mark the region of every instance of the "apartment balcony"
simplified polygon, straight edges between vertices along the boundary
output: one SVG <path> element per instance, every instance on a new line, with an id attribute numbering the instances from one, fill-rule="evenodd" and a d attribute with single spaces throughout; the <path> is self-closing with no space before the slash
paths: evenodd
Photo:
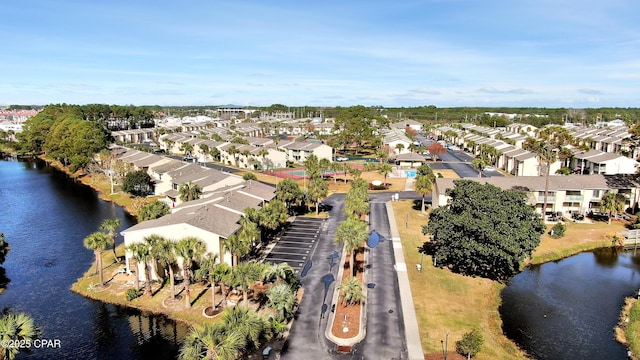
<path id="1" fill-rule="evenodd" d="M 579 202 L 583 201 L 583 196 L 581 195 L 566 195 L 565 198 L 566 201 L 574 201 Z"/>

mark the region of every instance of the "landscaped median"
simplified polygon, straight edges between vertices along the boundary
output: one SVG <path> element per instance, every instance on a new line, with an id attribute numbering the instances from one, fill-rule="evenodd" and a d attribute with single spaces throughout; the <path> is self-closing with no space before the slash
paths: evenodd
<path id="1" fill-rule="evenodd" d="M 414 207 L 413 201 L 392 202 L 395 218 L 405 220 L 398 227 L 403 246 L 412 294 L 419 325 L 422 346 L 427 357 L 433 359 L 441 359 L 444 352 L 455 353 L 455 342 L 460 340 L 464 334 L 474 329 L 480 330 L 484 339 L 484 343 L 476 359 L 527 359 L 526 354 L 502 334 L 502 322 L 498 310 L 501 301 L 500 294 L 505 285 L 494 281 L 455 274 L 448 270 L 434 267 L 430 256 L 421 256 L 417 249 L 428 239 L 422 232 L 422 226 L 426 224 L 428 217 L 420 215 L 419 207 Z M 534 253 L 531 263 L 538 263 L 560 259 L 587 250 L 609 245 L 604 236 L 623 230 L 623 225 L 619 223 L 608 225 L 604 223 L 587 224 L 569 223 L 565 237 L 556 240 L 545 234 L 540 245 Z M 417 264 L 422 264 L 422 272 L 417 269 Z"/>
<path id="2" fill-rule="evenodd" d="M 346 260 L 347 255 L 347 251 L 342 251 L 342 255 L 337 277 L 340 282 L 336 282 L 331 304 L 335 304 L 335 311 L 330 311 L 325 334 L 328 339 L 337 345 L 339 350 L 346 352 L 351 351 L 351 347 L 363 340 L 366 334 L 366 304 L 367 288 L 363 285 L 363 290 L 365 301 L 359 304 L 345 305 L 340 299 L 340 292 L 338 288 L 341 282 L 348 278 L 349 266 Z M 361 249 L 356 256 L 356 276 L 360 281 L 365 285 L 367 276 L 366 271 L 367 256 L 368 252 Z"/>

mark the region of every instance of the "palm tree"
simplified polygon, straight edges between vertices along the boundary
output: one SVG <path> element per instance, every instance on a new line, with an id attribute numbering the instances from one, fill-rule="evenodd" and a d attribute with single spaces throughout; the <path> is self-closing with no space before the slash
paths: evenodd
<path id="1" fill-rule="evenodd" d="M 338 182 L 337 181 L 337 174 L 340 172 L 345 170 L 345 165 L 339 162 L 332 162 L 330 165 L 330 169 L 331 169 L 333 173 L 334 183 Z"/>
<path id="2" fill-rule="evenodd" d="M 351 217 L 341 223 L 336 232 L 334 241 L 339 245 L 344 245 L 346 251 L 350 253 L 350 274 L 353 275 L 354 273 L 355 256 L 358 249 L 361 245 L 367 239 L 368 235 L 366 223 L 363 222 L 358 219 Z"/>
<path id="3" fill-rule="evenodd" d="M 199 147 L 200 152 L 203 156 L 204 157 L 204 161 L 202 162 L 207 162 L 207 155 L 208 155 L 210 150 L 208 145 L 204 144 L 200 144 Z"/>
<path id="4" fill-rule="evenodd" d="M 15 346 L 11 346 L 10 344 L 33 344 L 34 340 L 38 339 L 41 333 L 40 329 L 36 327 L 31 317 L 24 313 L 5 313 L 0 318 L 0 359 L 9 360 L 13 360 L 21 350 L 27 349 L 27 347 Z M 9 344 L 8 346 L 4 344 Z"/>
<path id="5" fill-rule="evenodd" d="M 128 246 L 127 250 L 131 252 L 134 259 L 138 265 L 142 265 L 145 276 L 145 293 L 148 297 L 152 295 L 151 278 L 149 262 L 152 258 L 150 252 L 151 247 L 148 242 L 143 243 L 139 241 L 138 243 L 134 243 Z M 139 284 L 139 276 L 136 275 L 137 287 Z"/>
<path id="6" fill-rule="evenodd" d="M 6 240 L 5 235 L 4 233 L 0 233 L 0 265 L 4 263 L 6 256 L 10 250 L 10 245 Z"/>
<path id="7" fill-rule="evenodd" d="M 382 174 L 384 177 L 384 183 L 386 187 L 386 185 L 387 175 L 393 171 L 392 165 L 388 163 L 384 163 L 382 164 L 381 164 L 378 170 L 380 174 Z"/>
<path id="8" fill-rule="evenodd" d="M 195 276 L 197 278 L 205 279 L 209 282 L 212 296 L 212 310 L 217 308 L 215 296 L 215 290 L 217 283 L 221 277 L 218 277 L 219 273 L 216 272 L 216 268 L 223 264 L 229 266 L 225 263 L 218 263 L 218 254 L 207 253 L 202 260 L 199 265 L 199 269 L 196 271 Z"/>
<path id="9" fill-rule="evenodd" d="M 369 172 L 369 173 L 377 168 L 378 164 L 375 164 L 377 163 L 367 161 L 364 165 L 364 171 Z M 367 177 L 367 181 L 370 180 L 370 173 Z"/>
<path id="10" fill-rule="evenodd" d="M 248 253 L 250 249 L 250 244 L 247 239 L 237 232 L 228 237 L 224 242 L 224 245 L 228 251 L 232 254 L 232 266 L 236 266 L 238 263 L 238 259 Z"/>
<path id="11" fill-rule="evenodd" d="M 156 256 L 157 250 L 153 250 L 160 247 L 160 244 L 167 241 L 165 238 L 157 234 L 153 234 L 148 236 L 144 237 L 144 241 L 149 245 L 150 263 L 150 272 L 154 275 L 152 276 L 160 277 L 157 270 L 157 265 L 158 259 Z M 164 278 L 163 281 L 164 283 Z"/>
<path id="12" fill-rule="evenodd" d="M 109 236 L 112 242 L 112 246 L 114 258 L 114 262 L 119 262 L 119 259 L 116 254 L 116 247 L 115 240 L 116 234 L 115 230 L 119 228 L 121 224 L 121 220 L 117 218 L 113 218 L 111 219 L 107 219 L 103 220 L 99 227 L 99 230 L 106 232 Z"/>
<path id="13" fill-rule="evenodd" d="M 218 148 L 214 147 L 212 147 L 209 151 L 209 153 L 212 157 L 212 159 L 219 161 L 220 161 L 220 151 Z"/>
<path id="14" fill-rule="evenodd" d="M 193 151 L 193 147 L 190 143 L 186 142 L 185 142 L 181 144 L 180 149 L 186 155 L 191 155 Z"/>
<path id="15" fill-rule="evenodd" d="M 276 311 L 278 318 L 284 319 L 288 319 L 291 314 L 296 303 L 296 296 L 295 294 L 289 285 L 283 283 L 281 284 L 277 284 L 270 288 L 269 289 L 266 294 L 268 299 L 268 306 Z"/>
<path id="16" fill-rule="evenodd" d="M 95 232 L 85 237 L 83 243 L 86 248 L 94 251 L 95 258 L 95 262 L 96 270 L 99 276 L 100 285 L 104 285 L 104 281 L 102 267 L 102 253 L 111 243 L 111 239 L 106 233 L 102 232 Z"/>
<path id="17" fill-rule="evenodd" d="M 351 187 L 345 198 L 344 203 L 345 204 L 344 209 L 345 213 L 349 216 L 354 216 L 357 218 L 361 218 L 361 216 L 368 213 L 370 209 L 369 201 L 368 186 L 367 182 L 362 179 L 358 179 L 352 182 Z"/>
<path id="18" fill-rule="evenodd" d="M 482 176 L 482 170 L 487 166 L 490 164 L 489 160 L 486 156 L 482 155 L 482 156 L 475 158 L 471 163 L 472 166 L 477 170 L 478 170 L 478 177 L 481 178 Z"/>
<path id="19" fill-rule="evenodd" d="M 227 153 L 233 157 L 234 161 L 234 166 L 238 167 L 238 160 L 236 156 L 239 152 L 239 151 L 235 145 L 231 145 L 227 150 Z"/>
<path id="20" fill-rule="evenodd" d="M 351 305 L 358 304 L 362 303 L 365 299 L 361 282 L 355 277 L 351 276 L 346 281 L 342 282 L 339 286 L 340 296 L 342 296 L 343 304 L 347 305 Z"/>
<path id="21" fill-rule="evenodd" d="M 183 271 L 185 295 L 185 300 L 186 308 L 191 308 L 190 289 L 190 280 L 193 262 L 198 260 L 206 253 L 206 244 L 199 239 L 194 237 L 186 237 L 177 242 L 175 250 L 178 256 L 182 258 L 183 262 L 182 267 L 183 267 Z"/>
<path id="22" fill-rule="evenodd" d="M 259 346 L 261 337 L 266 333 L 266 321 L 255 311 L 245 306 L 237 305 L 227 309 L 222 315 L 222 320 L 229 328 L 241 333 L 246 343 L 244 351 L 249 351 Z"/>
<path id="23" fill-rule="evenodd" d="M 232 269 L 232 274 L 231 276 L 234 287 L 240 287 L 243 293 L 243 302 L 246 306 L 248 303 L 248 292 L 255 284 L 260 278 L 260 273 L 259 264 L 254 262 L 244 262 L 239 264 Z"/>
<path id="24" fill-rule="evenodd" d="M 396 144 L 395 148 L 398 150 L 398 154 L 400 154 L 405 147 L 404 144 L 400 143 L 398 143 L 399 144 Z"/>
<path id="25" fill-rule="evenodd" d="M 601 211 L 609 214 L 608 220 L 608 224 L 611 224 L 611 219 L 613 215 L 624 211 L 625 199 L 622 195 L 612 192 L 607 192 L 601 198 L 599 206 Z"/>
<path id="26" fill-rule="evenodd" d="M 295 270 L 292 266 L 285 262 L 275 264 L 273 263 L 267 263 L 268 266 L 265 267 L 262 272 L 262 276 L 264 279 L 271 280 L 275 277 L 275 283 L 278 284 L 285 283 L 291 285 L 291 279 L 295 279 Z"/>
<path id="27" fill-rule="evenodd" d="M 246 344 L 246 340 L 241 332 L 236 330 L 232 330 L 226 323 L 219 322 L 214 324 L 205 323 L 204 328 L 195 327 L 190 331 L 183 344 L 180 350 L 179 359 L 186 360 L 206 359 L 227 360 L 235 360 L 243 351 Z"/>
<path id="28" fill-rule="evenodd" d="M 416 177 L 414 185 L 415 187 L 415 191 L 422 196 L 421 214 L 425 214 L 425 194 L 431 193 L 435 179 L 435 176 L 429 167 L 429 173 L 425 174 L 419 172 Z"/>
<path id="29" fill-rule="evenodd" d="M 199 199 L 202 193 L 202 188 L 197 184 L 193 183 L 190 181 L 179 186 L 180 200 L 185 201 L 190 201 L 194 200 Z"/>
<path id="30" fill-rule="evenodd" d="M 571 143 L 573 139 L 572 135 L 568 131 L 568 130 L 559 126 L 551 126 L 539 132 L 539 140 L 528 138 L 523 145 L 523 149 L 535 152 L 542 163 L 546 164 L 545 169 L 545 182 L 544 197 L 542 211 L 542 215 L 545 216 L 547 206 L 549 182 L 550 170 L 551 164 L 557 160 L 557 152 L 564 147 L 564 145 Z"/>
<path id="31" fill-rule="evenodd" d="M 175 283 L 174 268 L 176 265 L 177 257 L 175 251 L 175 243 L 172 241 L 161 237 L 161 239 L 152 247 L 151 252 L 152 256 L 156 258 L 160 264 L 161 264 L 168 270 L 169 274 L 171 291 L 173 300 L 175 297 Z"/>

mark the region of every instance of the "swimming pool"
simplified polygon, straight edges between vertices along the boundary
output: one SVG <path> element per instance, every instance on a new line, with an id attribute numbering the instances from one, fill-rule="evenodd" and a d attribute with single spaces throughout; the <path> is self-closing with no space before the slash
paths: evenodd
<path id="1" fill-rule="evenodd" d="M 417 173 L 417 170 L 404 170 L 406 177 L 416 177 Z"/>

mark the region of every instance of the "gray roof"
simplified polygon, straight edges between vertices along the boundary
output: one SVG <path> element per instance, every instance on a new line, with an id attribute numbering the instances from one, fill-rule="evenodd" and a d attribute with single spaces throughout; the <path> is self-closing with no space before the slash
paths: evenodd
<path id="1" fill-rule="evenodd" d="M 121 232 L 123 233 L 163 227 L 168 225 L 187 224 L 197 227 L 218 235 L 222 237 L 227 238 L 240 228 L 239 222 L 241 215 L 218 207 L 213 204 L 205 204 L 203 206 L 166 215 L 158 219 L 152 220 L 144 221 Z"/>
<path id="2" fill-rule="evenodd" d="M 575 174 L 566 176 L 560 175 L 549 176 L 549 191 L 570 190 L 599 189 L 609 189 L 610 187 L 604 175 L 599 174 L 589 175 L 579 175 Z M 545 177 L 541 176 L 521 176 L 517 177 L 499 177 L 479 178 L 475 177 L 463 179 L 467 180 L 471 180 L 483 183 L 489 183 L 504 189 L 512 189 L 515 187 L 525 188 L 529 191 L 544 191 L 545 185 Z M 454 187 L 454 179 L 448 178 L 436 178 L 436 185 L 441 193 L 446 189 Z"/>

